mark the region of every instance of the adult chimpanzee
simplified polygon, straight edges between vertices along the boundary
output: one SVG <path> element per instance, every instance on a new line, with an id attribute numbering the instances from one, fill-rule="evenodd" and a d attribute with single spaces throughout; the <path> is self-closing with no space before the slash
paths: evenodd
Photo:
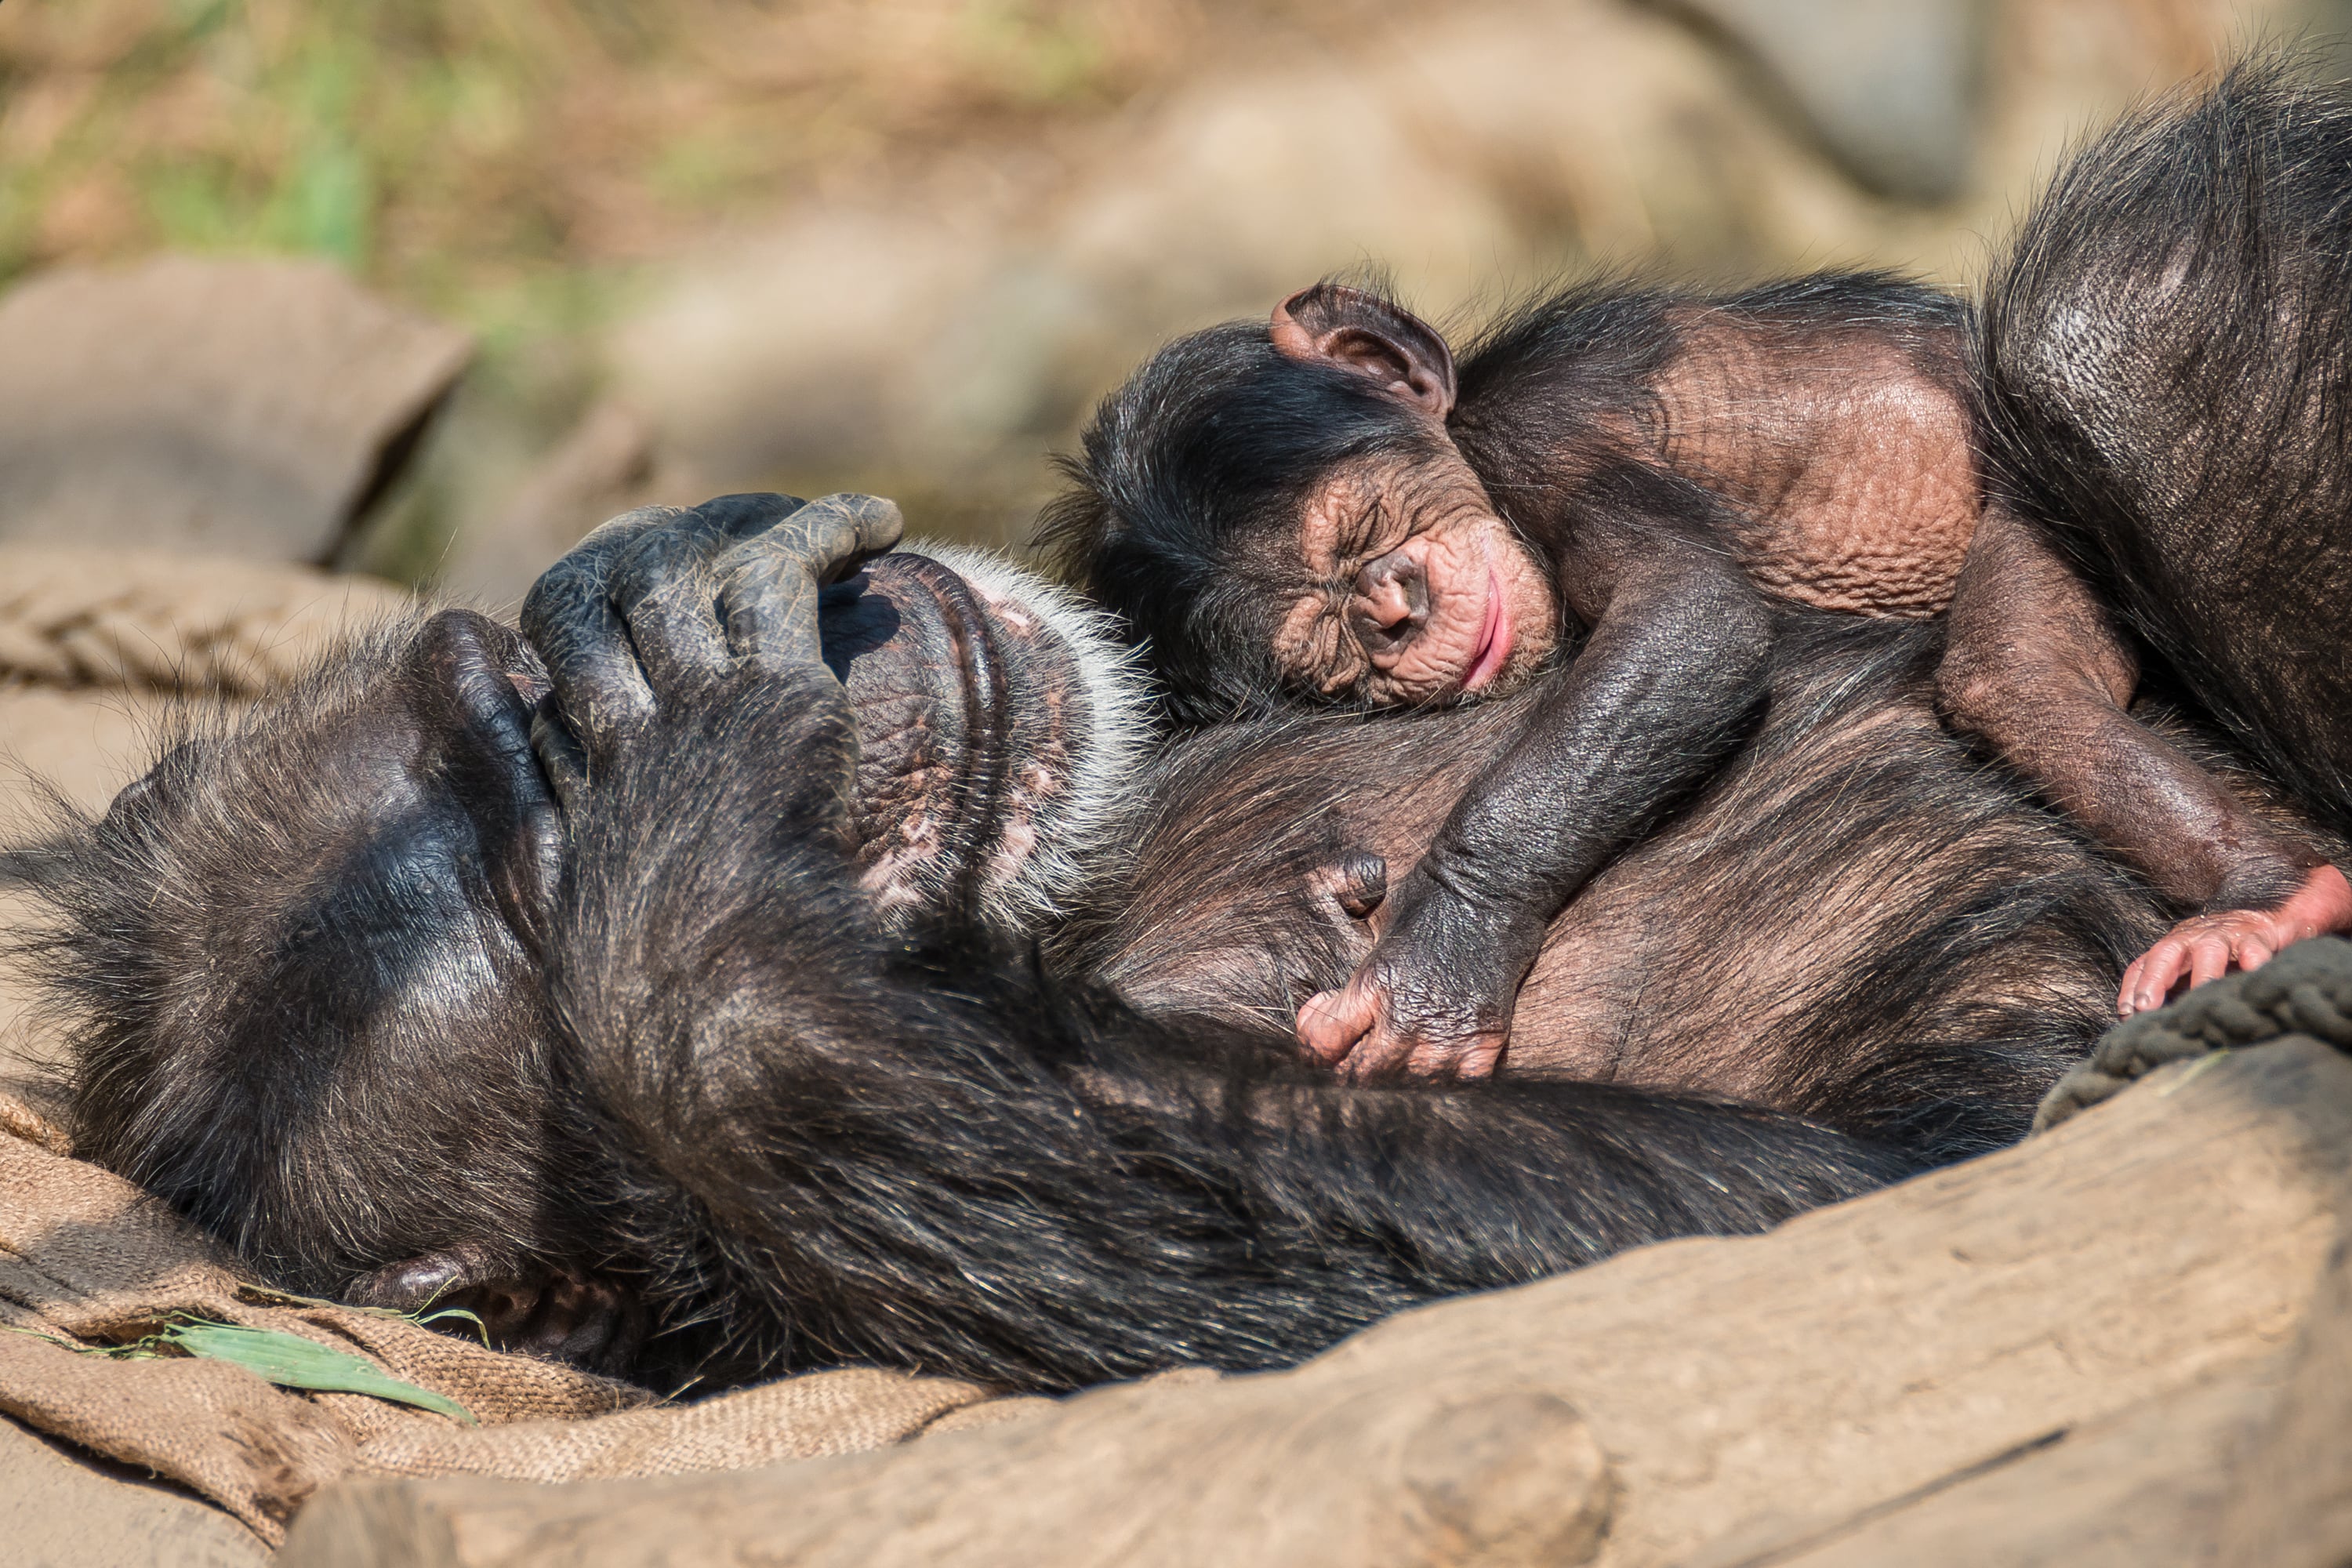
<path id="1" fill-rule="evenodd" d="M 1391 900 L 1392 919 L 1345 986 L 1312 999 L 1298 1018 L 1304 1041 L 1352 1073 L 1491 1071 L 1510 1033 L 1516 995 L 1554 916 L 1674 793 L 1701 781 L 1738 743 L 1769 683 L 1776 601 L 1912 618 L 1951 608 L 1944 707 L 2192 915 L 2137 962 L 2116 1003 L 2126 1014 L 2322 930 L 2352 930 L 2352 886 L 2315 844 L 2265 822 L 2184 752 L 2127 715 L 2138 664 L 2095 600 L 2033 529 L 1984 496 L 1971 421 L 1965 310 L 1955 300 L 1885 277 L 1822 275 L 1714 299 L 1591 285 L 1538 300 L 1489 326 L 1458 365 L 1438 331 L 1378 292 L 1323 283 L 1289 297 L 1265 323 L 1233 322 L 1171 343 L 1103 404 L 1044 532 L 1074 574 L 1139 634 L 1179 710 L 1197 718 L 1258 710 L 1283 695 L 1378 706 L 1423 706 L 1539 684 L 1511 745 L 1495 749 Z M 1589 627 L 1574 658 L 1547 668 L 1565 619 Z"/>
<path id="2" fill-rule="evenodd" d="M 1059 781 L 1123 696 L 1046 593 L 1015 600 L 917 555 L 886 555 L 823 619 L 848 689 L 821 662 L 814 575 L 847 567 L 896 528 L 883 504 L 746 497 L 607 526 L 541 583 L 525 615 L 544 662 L 509 630 L 462 611 L 391 628 L 234 733 L 186 739 L 45 873 L 72 921 L 64 977 L 88 1010 L 76 1088 L 79 1147 L 163 1194 L 274 1279 L 303 1289 L 404 1302 L 451 1286 L 524 1340 L 614 1361 L 633 1356 L 614 1283 L 677 1330 L 654 1353 L 718 1379 L 774 1366 L 858 1359 L 1057 1388 L 1187 1361 L 1245 1367 L 1292 1359 L 1404 1304 L 1545 1274 L 1661 1235 L 1754 1228 L 1915 1167 L 1904 1152 L 1767 1110 L 1590 1083 L 1495 1082 L 1467 1092 L 1353 1088 L 1241 1031 L 1162 1027 L 1076 978 L 1045 972 L 991 935 L 1076 805 Z"/>
<path id="3" fill-rule="evenodd" d="M 1350 794 L 1329 841 L 1269 824 L 1272 922 L 1229 882 L 1186 888 L 1188 832 L 1209 807 L 1311 793 L 1290 750 L 1221 736 L 1166 763 L 1138 866 L 1051 958 L 1004 946 L 1003 930 L 1041 898 L 1042 849 L 1080 826 L 1125 704 L 1086 626 L 1035 588 L 892 554 L 821 606 L 814 581 L 887 542 L 892 526 L 870 505 L 738 498 L 602 530 L 536 590 L 520 637 L 459 611 L 392 627 L 239 730 L 189 738 L 38 872 L 61 911 L 56 973 L 79 1008 L 77 1128 L 83 1150 L 153 1187 L 281 1281 L 400 1302 L 454 1286 L 525 1341 L 630 1363 L 693 1359 L 722 1377 L 775 1365 L 860 1359 L 1055 1388 L 1181 1362 L 1279 1363 L 1412 1300 L 1538 1276 L 1645 1238 L 1756 1225 L 2017 1131 L 2030 1100 L 2095 1028 L 2098 993 L 2154 919 L 2129 882 L 1925 726 L 1915 633 L 1806 627 L 1784 637 L 1779 704 L 1749 758 L 1671 824 L 1614 895 L 1639 918 L 1570 931 L 1591 963 L 1562 966 L 1560 1068 L 1688 1083 L 1744 1072 L 1745 1106 L 1639 1085 L 1514 1078 L 1455 1086 L 1341 1084 L 1202 1000 L 1209 978 L 1313 984 L 1380 908 L 1376 855 L 1407 852 L 1433 813 L 1401 791 Z M 2336 113 L 2261 82 L 2100 150 L 2034 222 L 2063 234 L 2090 203 L 2168 203 L 2190 218 L 2233 205 L 2275 248 L 2263 266 L 2341 278 L 2345 135 Z M 2131 425 L 2082 422 L 2137 371 L 2032 331 L 2012 293 L 1996 364 L 2047 367 L 2001 383 L 2019 467 L 2031 471 L 2063 431 L 2130 447 Z M 2079 300 L 2063 332 L 2091 332 L 2137 288 L 2188 289 L 2201 325 L 2268 318 L 2272 272 L 2123 247 L 2056 258 L 2032 287 Z M 1710 993 L 1688 974 L 1650 975 L 1667 926 L 1717 900 L 1776 913 L 1735 978 L 1787 991 Z M 2295 178 L 2195 184 L 2193 172 L 2322 132 L 2336 161 L 2303 160 Z M 2316 402 L 2273 405 L 2271 443 L 2340 467 Z M 1223 972 L 1159 910 L 1237 912 Z M 1507 714 L 1387 725 L 1443 737 L 1470 768 Z M 2243 458 L 2233 493 L 2253 514 L 2316 521 Z M 671 1331 L 646 1360 L 602 1294 L 618 1286 Z M 2167 569 L 2202 581 L 2155 513 L 2116 512 Z M 1370 728 L 1310 737 L 1303 752 L 1361 771 Z M 2164 439 L 2198 441 L 2210 412 L 2160 404 Z M 2323 353 L 2294 339 L 2338 317 L 2284 315 L 2272 355 Z M 2294 634 L 2341 647 L 2332 622 Z"/>

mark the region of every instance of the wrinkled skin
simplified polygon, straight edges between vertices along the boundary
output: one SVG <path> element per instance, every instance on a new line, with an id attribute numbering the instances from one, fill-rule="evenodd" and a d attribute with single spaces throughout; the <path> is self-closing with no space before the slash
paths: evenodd
<path id="1" fill-rule="evenodd" d="M 1286 668 L 1309 673 L 1320 698 L 1385 707 L 1412 707 L 1477 695 L 1497 695 L 1523 685 L 1550 655 L 1559 635 L 1556 596 L 1543 567 L 1495 511 L 1484 488 L 1457 452 L 1422 462 L 1376 456 L 1332 475 L 1303 509 L 1302 569 L 1318 586 L 1302 595 L 1287 613 L 1276 637 L 1276 658 Z"/>

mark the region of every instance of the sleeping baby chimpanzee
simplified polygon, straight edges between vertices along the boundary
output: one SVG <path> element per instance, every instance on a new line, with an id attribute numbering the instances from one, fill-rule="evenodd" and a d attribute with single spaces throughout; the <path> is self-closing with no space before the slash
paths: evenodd
<path id="1" fill-rule="evenodd" d="M 1763 698 L 1775 597 L 1864 616 L 1948 618 L 1938 690 L 1947 717 L 2016 766 L 2189 916 L 2126 973 L 2117 1007 L 2127 1014 L 2320 931 L 2352 929 L 2352 885 L 2315 850 L 2252 815 L 2194 760 L 2129 716 L 2138 655 L 2044 536 L 1994 499 L 1979 464 L 1966 308 L 1946 295 L 1885 276 L 1824 274 L 1717 299 L 1591 286 L 1544 298 L 1489 326 L 1457 364 L 1440 333 L 1378 292 L 1325 282 L 1289 297 L 1266 322 L 1230 322 L 1174 342 L 1103 404 L 1041 532 L 1069 575 L 1126 618 L 1181 718 L 1202 722 L 1290 700 L 1384 708 L 1462 702 L 1544 682 L 1520 738 L 1475 776 L 1423 860 L 1389 894 L 1379 944 L 1342 990 L 1310 998 L 1298 1017 L 1305 1044 L 1350 1072 L 1489 1072 L 1506 1044 L 1517 993 L 1553 915 L 1619 847 L 1727 756 Z"/>

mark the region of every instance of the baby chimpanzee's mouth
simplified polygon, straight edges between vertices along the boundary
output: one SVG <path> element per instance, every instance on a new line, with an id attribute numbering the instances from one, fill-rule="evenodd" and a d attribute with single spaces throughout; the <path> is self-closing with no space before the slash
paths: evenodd
<path id="1" fill-rule="evenodd" d="M 1514 640 L 1514 631 L 1500 577 L 1490 561 L 1487 564 L 1487 590 L 1481 629 L 1462 689 L 1465 693 L 1475 692 L 1492 681 L 1508 662 Z"/>

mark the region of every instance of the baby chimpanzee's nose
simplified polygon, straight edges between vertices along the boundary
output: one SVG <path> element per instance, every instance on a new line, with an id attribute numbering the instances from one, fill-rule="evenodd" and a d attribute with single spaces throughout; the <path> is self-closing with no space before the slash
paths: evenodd
<path id="1" fill-rule="evenodd" d="M 1357 575 L 1350 619 L 1369 647 L 1405 641 L 1418 633 L 1429 617 L 1430 597 L 1427 578 L 1417 555 L 1394 550 L 1365 565 Z"/>

